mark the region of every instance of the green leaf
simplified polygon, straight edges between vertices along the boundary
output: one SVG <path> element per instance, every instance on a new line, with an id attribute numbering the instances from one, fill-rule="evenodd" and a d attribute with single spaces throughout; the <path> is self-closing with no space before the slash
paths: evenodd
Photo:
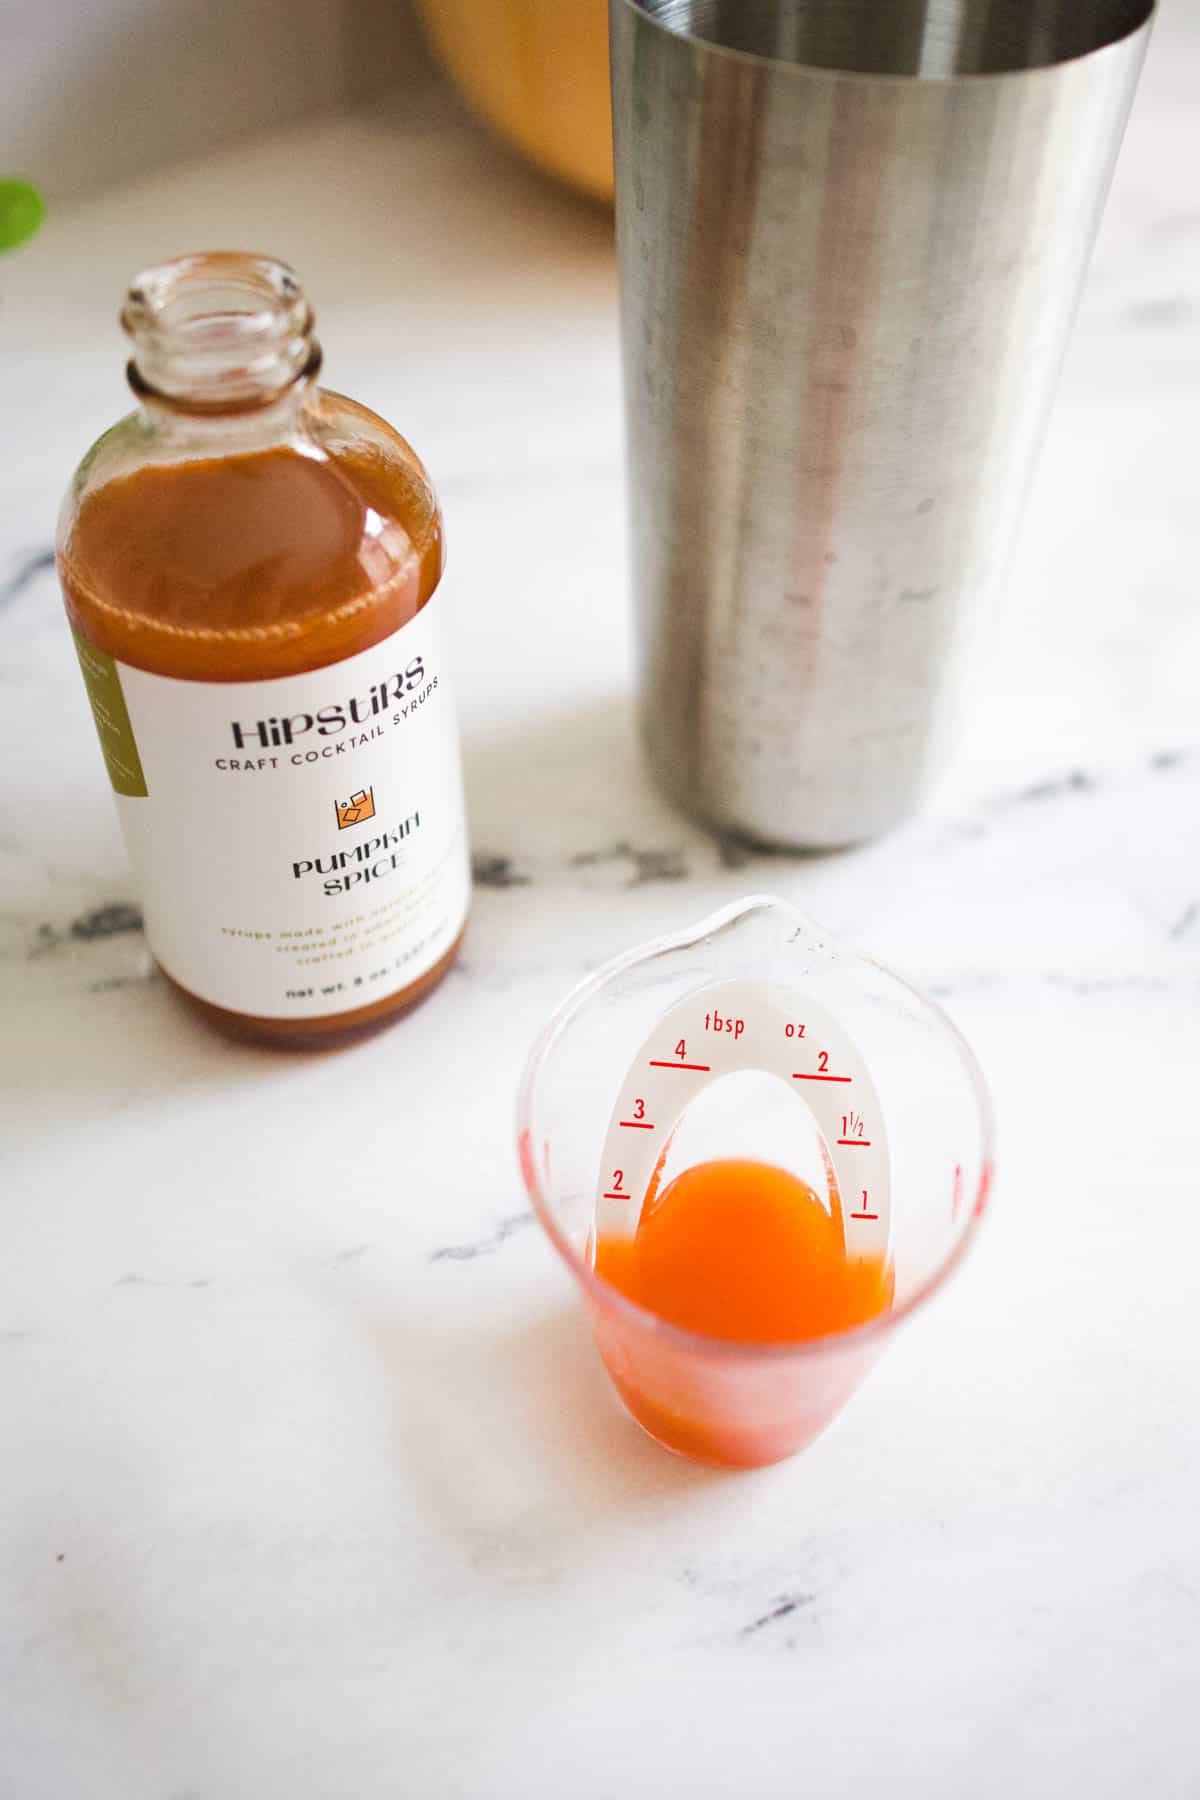
<path id="1" fill-rule="evenodd" d="M 19 178 L 0 178 L 0 252 L 11 249 L 31 238 L 39 228 L 45 215 L 45 207 L 41 196 L 31 184 Z"/>

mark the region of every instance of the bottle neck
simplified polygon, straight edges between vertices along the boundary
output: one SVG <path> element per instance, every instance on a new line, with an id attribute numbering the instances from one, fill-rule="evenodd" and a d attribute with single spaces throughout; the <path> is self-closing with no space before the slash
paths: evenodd
<path id="1" fill-rule="evenodd" d="M 230 409 L 201 409 L 179 405 L 155 393 L 134 388 L 140 395 L 142 424 L 157 445 L 171 457 L 224 457 L 249 454 L 285 445 L 306 454 L 318 454 L 307 413 L 317 392 L 309 380 L 301 378 L 282 394 L 266 402 Z"/>
<path id="2" fill-rule="evenodd" d="M 273 259 L 237 253 L 212 253 L 182 257 L 143 272 L 132 284 L 120 319 L 134 346 L 127 372 L 131 387 L 144 403 L 195 419 L 218 418 L 227 426 L 236 418 L 293 410 L 321 367 L 321 351 L 313 333 L 313 314 L 292 270 Z"/>

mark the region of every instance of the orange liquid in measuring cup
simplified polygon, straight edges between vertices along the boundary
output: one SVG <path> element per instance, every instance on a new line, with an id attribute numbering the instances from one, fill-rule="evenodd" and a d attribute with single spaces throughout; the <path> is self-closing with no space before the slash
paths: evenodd
<path id="1" fill-rule="evenodd" d="M 595 1271 L 615 1288 L 663 1320 L 707 1336 L 744 1342 L 777 1343 L 810 1339 L 853 1328 L 891 1308 L 895 1279 L 890 1261 L 882 1256 L 851 1257 L 847 1250 L 841 1205 L 835 1188 L 830 1209 L 806 1183 L 782 1168 L 750 1160 L 720 1159 L 687 1167 L 658 1192 L 656 1175 L 650 1185 L 634 1239 L 601 1238 L 596 1245 Z"/>

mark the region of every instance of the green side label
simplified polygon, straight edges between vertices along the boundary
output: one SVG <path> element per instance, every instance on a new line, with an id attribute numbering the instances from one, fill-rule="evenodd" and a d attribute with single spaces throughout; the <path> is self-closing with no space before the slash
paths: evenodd
<path id="1" fill-rule="evenodd" d="M 73 630 L 75 645 L 113 790 L 123 796 L 146 797 L 148 790 L 116 663 L 112 656 L 98 649 Z"/>

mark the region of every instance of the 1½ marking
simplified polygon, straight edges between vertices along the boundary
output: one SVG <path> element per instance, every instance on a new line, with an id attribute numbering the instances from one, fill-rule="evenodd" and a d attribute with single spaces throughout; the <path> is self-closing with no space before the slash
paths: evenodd
<path id="1" fill-rule="evenodd" d="M 856 1147 L 871 1147 L 871 1141 L 864 1136 L 864 1124 L 861 1116 L 853 1111 L 841 1116 L 842 1134 L 836 1141 L 838 1145 Z"/>

